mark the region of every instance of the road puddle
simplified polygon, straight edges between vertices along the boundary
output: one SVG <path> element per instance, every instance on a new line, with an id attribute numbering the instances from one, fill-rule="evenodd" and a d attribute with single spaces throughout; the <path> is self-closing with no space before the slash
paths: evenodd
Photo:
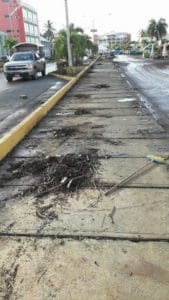
<path id="1" fill-rule="evenodd" d="M 121 103 L 125 102 L 129 102 L 136 101 L 136 98 L 126 98 L 118 100 L 118 102 L 123 102 Z"/>

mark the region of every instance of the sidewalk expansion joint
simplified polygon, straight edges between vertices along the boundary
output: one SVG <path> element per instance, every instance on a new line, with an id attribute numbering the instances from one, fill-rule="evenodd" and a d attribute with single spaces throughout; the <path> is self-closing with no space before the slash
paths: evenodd
<path id="1" fill-rule="evenodd" d="M 124 185 L 120 185 L 119 190 L 123 188 L 124 189 L 167 189 L 165 190 L 169 189 L 169 184 L 167 185 L 154 185 L 138 184 L 126 185 L 128 184 Z M 21 184 L 23 185 L 15 184 L 0 184 L 0 188 L 9 187 L 33 187 L 36 185 L 32 184 Z M 100 189 L 111 188 L 112 186 L 112 184 L 108 183 L 106 185 L 105 181 L 104 183 L 97 184 L 96 183 L 94 187 L 90 187 L 90 189 L 94 190 L 96 189 Z"/>
<path id="2" fill-rule="evenodd" d="M 150 242 L 154 242 L 158 243 L 165 242 L 169 243 L 169 237 L 152 236 L 150 237 L 138 236 L 133 236 L 133 237 L 117 235 L 115 236 L 93 235 L 85 235 L 81 234 L 77 235 L 71 234 L 52 234 L 32 233 L 12 233 L 0 232 L 0 237 L 4 237 L 19 238 L 17 237 L 28 238 L 47 239 L 62 239 L 75 240 L 82 241 L 86 239 L 92 240 L 103 241 L 109 240 L 116 241 L 129 241 L 135 243 L 143 242 L 145 243 Z"/>

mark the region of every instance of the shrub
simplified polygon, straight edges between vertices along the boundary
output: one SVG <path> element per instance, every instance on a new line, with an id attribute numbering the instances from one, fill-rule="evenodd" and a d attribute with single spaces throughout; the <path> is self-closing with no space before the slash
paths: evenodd
<path id="1" fill-rule="evenodd" d="M 145 52 L 144 50 L 144 58 L 150 58 L 150 53 L 147 49 Z"/>

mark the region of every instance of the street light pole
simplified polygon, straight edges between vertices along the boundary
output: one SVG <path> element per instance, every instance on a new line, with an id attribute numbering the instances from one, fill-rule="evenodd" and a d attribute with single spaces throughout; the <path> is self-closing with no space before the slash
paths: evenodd
<path id="1" fill-rule="evenodd" d="M 92 29 L 90 30 L 93 34 L 93 43 L 95 43 L 95 34 L 97 31 L 97 29 L 95 29 L 94 20 L 94 18 L 92 24 Z"/>
<path id="2" fill-rule="evenodd" d="M 72 66 L 72 55 L 71 51 L 70 38 L 70 33 L 69 22 L 68 7 L 67 0 L 65 0 L 65 11 L 66 19 L 67 35 L 67 42 L 68 58 L 68 62 L 69 66 Z"/>

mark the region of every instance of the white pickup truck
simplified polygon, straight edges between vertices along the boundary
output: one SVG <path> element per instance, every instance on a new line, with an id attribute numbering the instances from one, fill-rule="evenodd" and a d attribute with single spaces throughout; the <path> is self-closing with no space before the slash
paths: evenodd
<path id="1" fill-rule="evenodd" d="M 28 78 L 37 79 L 37 75 L 39 71 L 44 77 L 46 73 L 46 64 L 45 59 L 42 54 L 39 50 L 37 45 L 28 43 L 21 43 L 16 45 L 15 44 L 14 49 L 15 53 L 11 56 L 10 61 L 4 64 L 4 73 L 6 77 L 6 79 L 10 82 L 12 81 L 13 77 L 18 77 L 18 76 L 26 79 Z"/>

